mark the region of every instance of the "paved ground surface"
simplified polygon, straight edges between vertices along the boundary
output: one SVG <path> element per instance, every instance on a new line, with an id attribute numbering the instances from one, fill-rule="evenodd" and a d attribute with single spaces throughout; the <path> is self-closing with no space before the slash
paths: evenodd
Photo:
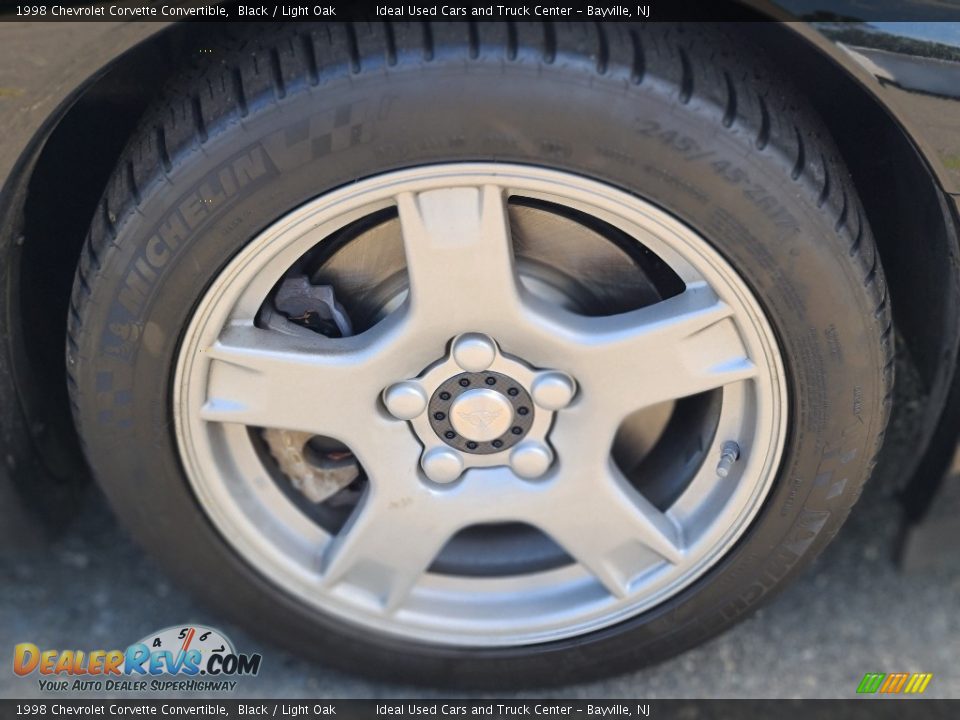
<path id="1" fill-rule="evenodd" d="M 877 492 L 867 493 L 836 542 L 789 590 L 737 628 L 702 647 L 652 669 L 601 682 L 568 687 L 542 694 L 554 697 L 850 697 L 864 672 L 923 671 L 936 674 L 927 695 L 960 698 L 960 554 L 950 553 L 928 567 L 908 574 L 899 573 L 891 562 L 898 522 L 895 504 Z M 270 697 L 419 697 L 437 693 L 409 687 L 378 684 L 304 661 L 255 640 L 179 592 L 119 527 L 94 491 L 76 524 L 50 549 L 36 548 L 0 556 L 0 658 L 17 642 L 30 641 L 46 647 L 98 648 L 122 646 L 162 627 L 193 621 L 222 627 L 240 648 L 265 654 L 261 676 L 243 682 L 243 695 Z M 38 695 L 36 680 L 22 680 L 0 670 L 0 697 Z"/>

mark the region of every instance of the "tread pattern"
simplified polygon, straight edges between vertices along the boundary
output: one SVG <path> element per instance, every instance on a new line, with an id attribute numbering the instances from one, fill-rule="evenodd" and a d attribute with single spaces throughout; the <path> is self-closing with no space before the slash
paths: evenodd
<path id="1" fill-rule="evenodd" d="M 722 27 L 654 24 L 620 25 L 609 23 L 576 24 L 430 23 L 400 23 L 384 22 L 286 26 L 257 35 L 241 30 L 218 39 L 220 63 L 192 62 L 163 90 L 110 180 L 87 237 L 73 292 L 68 342 L 75 347 L 90 290 L 89 278 L 100 270 L 99 258 L 116 235 L 116 227 L 173 168 L 184 153 L 202 146 L 228 122 L 242 120 L 270 103 L 282 103 L 288 94 L 309 92 L 334 76 L 369 72 L 456 56 L 467 62 L 561 63 L 603 76 L 619 75 L 632 85 L 642 85 L 655 77 L 674 86 L 677 103 L 714 105 L 719 126 L 730 132 L 747 132 L 758 151 L 778 153 L 788 160 L 784 173 L 802 190 L 815 193 L 817 203 L 835 216 L 835 230 L 862 273 L 865 291 L 872 297 L 888 371 L 883 381 L 889 392 L 892 382 L 893 337 L 885 281 L 857 194 L 834 148 L 816 118 L 797 105 L 794 96 L 754 68 L 763 67 L 747 52 L 733 50 L 743 43 L 728 37 Z"/>

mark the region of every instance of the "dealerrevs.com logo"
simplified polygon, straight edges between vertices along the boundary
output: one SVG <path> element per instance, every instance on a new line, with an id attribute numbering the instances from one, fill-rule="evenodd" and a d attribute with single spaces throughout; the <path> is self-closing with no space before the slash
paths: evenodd
<path id="1" fill-rule="evenodd" d="M 105 650 L 43 649 L 30 642 L 17 644 L 14 649 L 13 672 L 20 677 L 36 677 L 41 691 L 59 692 L 76 691 L 87 692 L 204 691 L 233 691 L 239 682 L 234 678 L 257 675 L 261 666 L 262 655 L 237 653 L 231 641 L 221 632 L 211 628 L 191 625 L 169 627 L 146 637 L 122 650 Z"/>

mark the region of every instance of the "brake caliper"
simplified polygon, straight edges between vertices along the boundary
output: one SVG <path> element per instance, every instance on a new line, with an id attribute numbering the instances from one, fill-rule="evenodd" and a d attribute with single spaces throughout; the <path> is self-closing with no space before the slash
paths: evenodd
<path id="1" fill-rule="evenodd" d="M 262 430 L 263 437 L 280 470 L 297 490 L 313 503 L 323 503 L 354 482 L 360 476 L 360 466 L 353 454 L 347 449 L 323 449 L 310 445 L 314 437 L 311 433 L 272 428 Z M 263 319 L 268 327 L 284 332 L 300 334 L 304 332 L 300 328 L 329 337 L 346 337 L 352 334 L 352 325 L 344 308 L 336 299 L 333 287 L 328 285 L 313 285 L 306 276 L 288 277 L 280 285 L 274 297 L 275 312 L 265 312 Z"/>
<path id="2" fill-rule="evenodd" d="M 329 337 L 346 337 L 352 334 L 352 326 L 344 308 L 336 299 L 333 287 L 329 285 L 312 285 L 307 276 L 288 277 L 282 282 L 275 295 L 274 304 L 278 312 L 285 316 L 291 322 Z"/>

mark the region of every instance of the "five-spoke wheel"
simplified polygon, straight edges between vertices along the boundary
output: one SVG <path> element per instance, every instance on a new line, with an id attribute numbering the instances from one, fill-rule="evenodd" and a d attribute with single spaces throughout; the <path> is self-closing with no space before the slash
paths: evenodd
<path id="1" fill-rule="evenodd" d="M 213 283 L 187 332 L 178 366 L 177 431 L 190 480 L 221 530 L 250 561 L 291 592 L 347 619 L 393 633 L 422 636 L 448 643 L 514 644 L 565 636 L 608 624 L 675 593 L 705 571 L 741 533 L 765 497 L 783 443 L 785 399 L 778 349 L 761 311 L 734 271 L 697 235 L 656 209 L 613 188 L 564 173 L 516 166 L 451 165 L 384 175 L 320 198 L 278 222 L 250 244 Z M 516 258 L 508 208 L 514 198 L 533 198 L 608 222 L 666 263 L 683 284 L 674 295 L 627 311 L 596 316 L 548 298 Z M 302 256 L 349 223 L 383 210 L 395 211 L 405 259 L 405 281 L 390 309 L 359 333 L 342 337 L 264 325 L 259 319 L 273 289 Z M 255 447 L 251 429 L 274 428 L 335 440 L 362 467 L 362 496 L 342 527 L 331 529 L 307 517 L 277 488 Z M 625 420 L 639 410 L 716 393 L 716 412 L 694 429 L 697 468 L 672 469 L 675 500 L 658 506 L 644 495 L 643 482 L 614 460 L 614 441 Z M 542 535 L 561 559 L 542 569 L 506 575 L 437 571 L 438 561 L 465 530 L 520 525 Z M 735 442 L 742 452 L 723 478 L 716 470 L 726 442 Z"/>

